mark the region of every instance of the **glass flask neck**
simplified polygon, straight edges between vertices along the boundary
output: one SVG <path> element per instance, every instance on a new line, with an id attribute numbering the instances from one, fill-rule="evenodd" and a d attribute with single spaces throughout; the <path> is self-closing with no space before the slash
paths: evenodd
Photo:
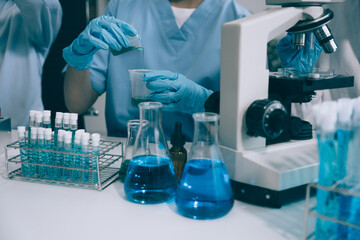
<path id="1" fill-rule="evenodd" d="M 214 113 L 193 113 L 194 125 L 194 135 L 193 142 L 191 148 L 190 155 L 190 159 L 213 159 L 222 160 L 220 150 L 218 144 L 218 125 L 219 115 Z"/>
<path id="2" fill-rule="evenodd" d="M 137 134 L 135 145 L 134 158 L 135 156 L 144 155 L 169 156 L 169 152 L 166 140 L 162 129 L 161 122 L 161 112 L 162 104 L 157 102 L 144 102 L 139 104 L 140 114 L 140 128 Z"/>
<path id="3" fill-rule="evenodd" d="M 140 120 L 130 120 L 127 125 L 127 140 L 126 144 L 129 145 L 129 144 L 133 145 L 135 141 L 137 133 L 138 133 L 140 122 Z"/>

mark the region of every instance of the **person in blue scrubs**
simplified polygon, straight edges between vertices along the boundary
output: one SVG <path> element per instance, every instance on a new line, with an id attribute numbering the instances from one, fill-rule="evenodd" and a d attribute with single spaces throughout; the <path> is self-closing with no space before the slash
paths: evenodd
<path id="1" fill-rule="evenodd" d="M 154 79 L 163 80 L 160 84 L 171 80 L 176 86 L 171 86 L 171 90 L 162 91 L 162 95 L 153 97 L 155 101 L 162 97 L 164 106 L 162 117 L 162 125 L 167 138 L 172 132 L 176 121 L 182 122 L 184 134 L 191 140 L 193 133 L 193 120 L 190 113 L 204 111 L 204 104 L 209 95 L 220 88 L 220 55 L 221 25 L 226 22 L 247 16 L 249 12 L 233 0 L 184 0 L 180 1 L 158 0 L 147 1 L 139 0 L 111 0 L 103 16 L 94 22 L 89 24 L 85 31 L 93 31 L 91 39 L 99 34 L 94 32 L 99 28 L 106 29 L 111 36 L 117 37 L 115 41 L 119 46 L 110 41 L 108 35 L 99 37 L 105 45 L 94 43 L 87 48 L 78 49 L 77 45 L 85 46 L 89 41 L 83 41 L 85 35 L 81 35 L 64 52 L 64 57 L 69 65 L 65 79 L 65 101 L 70 111 L 79 112 L 84 112 L 92 105 L 98 96 L 106 91 L 106 119 L 108 135 L 113 136 L 126 136 L 126 124 L 128 120 L 139 118 L 139 109 L 131 105 L 131 88 L 128 69 L 141 68 L 159 70 L 151 73 L 146 80 L 150 82 Z M 111 54 L 107 47 L 116 48 L 126 47 L 122 36 L 139 34 L 144 49 L 143 56 L 139 56 L 138 51 L 132 51 L 116 56 Z M 182 13 L 182 9 L 190 11 L 190 16 L 185 20 L 179 15 L 188 13 Z M 94 57 L 90 64 L 82 55 Z M 117 33 L 108 26 L 120 26 Z M 92 51 L 97 51 L 92 55 L 87 53 Z"/>
<path id="2" fill-rule="evenodd" d="M 41 78 L 43 65 L 52 43 L 56 37 L 61 25 L 62 11 L 60 3 L 56 0 L 0 0 L 0 105 L 2 117 L 11 117 L 12 129 L 20 125 L 28 126 L 29 110 L 42 110 L 44 109 L 41 97 Z"/>
<path id="3" fill-rule="evenodd" d="M 139 118 L 139 109 L 131 105 L 131 88 L 128 69 L 144 68 L 155 70 L 144 75 L 143 80 L 147 82 L 147 87 L 156 92 L 152 96 L 152 100 L 162 102 L 164 106 L 162 126 L 167 137 L 173 132 L 175 122 L 180 121 L 183 125 L 183 131 L 189 141 L 193 135 L 193 124 L 192 113 L 205 111 L 204 105 L 209 96 L 220 89 L 220 56 L 221 26 L 225 23 L 251 14 L 234 0 L 153 0 L 149 1 L 137 0 L 112 0 L 108 5 L 104 15 L 92 21 L 73 43 L 63 51 L 63 55 L 69 66 L 65 78 L 65 101 L 69 110 L 80 113 L 86 111 L 95 101 L 97 97 L 106 91 L 106 119 L 108 135 L 113 136 L 126 136 L 126 124 L 128 120 Z M 132 51 L 116 56 L 110 53 L 109 48 L 119 51 L 124 47 L 128 47 L 129 43 L 126 36 L 134 36 L 139 35 L 144 49 L 143 55 L 136 51 Z"/>

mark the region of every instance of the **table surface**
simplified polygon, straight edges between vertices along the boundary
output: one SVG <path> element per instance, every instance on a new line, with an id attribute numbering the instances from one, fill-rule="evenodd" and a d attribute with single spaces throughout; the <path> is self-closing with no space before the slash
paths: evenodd
<path id="1" fill-rule="evenodd" d="M 186 218 L 176 213 L 176 206 L 174 202 L 150 205 L 141 205 L 126 201 L 122 183 L 117 180 L 102 191 L 75 188 L 14 180 L 6 179 L 5 159 L 4 152 L 0 156 L 0 240 L 54 240 L 77 239 L 97 240 L 104 239 L 155 239 L 159 240 L 166 239 L 204 239 L 208 240 L 231 239 L 252 239 L 283 240 L 302 239 L 304 222 L 305 200 L 286 205 L 279 209 L 275 209 L 256 206 L 236 201 L 232 210 L 224 217 L 212 220 L 195 220 Z"/>

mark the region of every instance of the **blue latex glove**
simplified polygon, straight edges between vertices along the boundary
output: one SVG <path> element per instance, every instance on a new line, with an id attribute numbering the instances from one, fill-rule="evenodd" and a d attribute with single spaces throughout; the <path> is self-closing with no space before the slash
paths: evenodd
<path id="1" fill-rule="evenodd" d="M 155 92 L 150 95 L 150 99 L 154 101 L 161 102 L 163 105 L 163 111 L 178 111 L 191 114 L 197 112 L 204 112 L 204 106 L 205 102 L 208 98 L 213 92 L 213 91 L 207 89 L 186 78 L 186 77 L 180 74 L 168 71 L 150 71 L 152 72 L 145 73 L 142 80 L 147 82 L 147 88 Z"/>
<path id="2" fill-rule="evenodd" d="M 321 53 L 322 49 L 314 35 L 314 41 L 313 48 L 311 48 L 310 39 L 310 33 L 306 33 L 306 43 L 304 47 L 300 50 L 294 49 L 291 43 L 291 36 L 290 34 L 286 36 L 280 40 L 277 46 L 278 53 L 281 60 L 282 66 L 284 68 L 295 68 L 302 72 L 307 72 L 313 68 L 317 60 Z"/>
<path id="3" fill-rule="evenodd" d="M 101 16 L 90 21 L 90 22 L 82 33 L 74 40 L 70 46 L 66 47 L 63 51 L 63 57 L 68 64 L 78 70 L 85 70 L 90 68 L 95 52 L 100 49 L 113 49 L 116 51 L 120 51 L 124 47 L 129 47 L 130 44 L 126 36 L 136 36 L 137 34 L 136 30 L 131 25 L 109 16 Z"/>

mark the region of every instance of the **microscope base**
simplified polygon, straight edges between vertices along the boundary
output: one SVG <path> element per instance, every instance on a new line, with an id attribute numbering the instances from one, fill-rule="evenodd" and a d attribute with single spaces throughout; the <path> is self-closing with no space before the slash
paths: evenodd
<path id="1" fill-rule="evenodd" d="M 284 205 L 293 202 L 304 199 L 306 195 L 306 190 L 307 184 L 302 185 L 297 187 L 280 191 L 277 191 L 256 186 L 231 180 L 231 184 L 232 186 L 235 199 L 252 204 L 267 207 L 276 208 L 280 208 Z"/>
<path id="2" fill-rule="evenodd" d="M 283 204 L 298 200 L 305 197 L 305 190 L 306 184 L 313 182 L 317 179 L 318 173 L 318 152 L 316 139 L 302 141 L 296 141 L 268 146 L 263 148 L 249 151 L 237 151 L 221 146 L 225 164 L 231 180 L 234 193 L 236 199 L 259 205 L 279 208 Z"/>

